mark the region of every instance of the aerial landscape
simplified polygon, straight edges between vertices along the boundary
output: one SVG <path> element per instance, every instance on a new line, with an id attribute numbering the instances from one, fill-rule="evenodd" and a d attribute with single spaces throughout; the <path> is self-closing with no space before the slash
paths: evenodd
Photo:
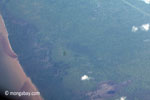
<path id="1" fill-rule="evenodd" d="M 7 28 L 9 41 L 14 52 L 12 52 L 8 45 L 4 47 L 7 54 L 12 57 L 18 59 L 24 71 L 38 89 L 44 100 L 149 100 L 150 98 L 150 56 L 150 0 L 77 0 L 0 0 L 0 12 L 5 22 Z M 0 34 L 0 41 L 5 43 Z"/>

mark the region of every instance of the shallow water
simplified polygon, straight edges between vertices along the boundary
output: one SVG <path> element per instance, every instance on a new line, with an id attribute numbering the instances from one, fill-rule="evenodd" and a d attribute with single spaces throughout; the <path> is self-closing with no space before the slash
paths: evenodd
<path id="1" fill-rule="evenodd" d="M 126 96 L 128 100 L 149 100 L 150 86 L 150 77 L 149 79 L 150 71 L 150 45 L 149 41 L 150 37 L 149 30 L 142 26 L 149 23 L 150 18 L 148 9 L 150 8 L 149 4 L 138 0 L 131 1 L 127 0 L 108 0 L 110 1 L 102 0 L 32 0 L 7 0 L 9 1 L 2 0 L 0 9 L 4 17 L 9 34 L 9 36 L 12 46 L 17 54 L 19 55 L 19 59 L 26 72 L 32 79 L 39 89 L 43 97 L 47 100 L 87 100 L 88 98 L 84 94 L 95 89 L 100 82 L 111 80 L 117 83 L 129 80 L 133 80 L 129 85 L 122 89 L 114 96 L 110 98 L 102 98 L 105 99 L 116 100 L 122 96 Z M 87 75 L 90 80 L 81 80 L 82 75 Z M 133 29 L 134 25 L 138 30 Z"/>

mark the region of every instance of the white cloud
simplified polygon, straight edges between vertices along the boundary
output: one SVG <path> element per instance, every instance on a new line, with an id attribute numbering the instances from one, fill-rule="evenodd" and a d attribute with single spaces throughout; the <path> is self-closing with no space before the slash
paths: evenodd
<path id="1" fill-rule="evenodd" d="M 150 0 L 140 0 L 142 1 L 146 3 L 146 4 L 150 4 Z"/>
<path id="2" fill-rule="evenodd" d="M 120 100 L 125 100 L 127 98 L 125 97 L 121 97 Z"/>
<path id="3" fill-rule="evenodd" d="M 121 99 L 115 99 L 118 100 L 126 100 L 127 97 L 123 96 L 121 97 L 119 98 Z"/>
<path id="4" fill-rule="evenodd" d="M 141 30 L 146 31 L 148 31 L 150 27 L 150 24 L 145 24 L 141 25 L 140 29 L 141 27 Z"/>
<path id="5" fill-rule="evenodd" d="M 132 30 L 130 31 L 135 32 L 136 32 L 140 30 L 143 31 L 147 31 L 145 32 L 149 31 L 150 27 L 150 24 L 148 22 L 147 24 L 143 24 L 140 26 L 132 26 Z"/>
<path id="6" fill-rule="evenodd" d="M 82 81 L 86 80 L 90 80 L 90 77 L 86 76 L 88 75 L 83 75 L 81 78 Z"/>
<path id="7" fill-rule="evenodd" d="M 138 31 L 138 27 L 134 26 L 132 26 L 132 32 L 134 32 Z"/>

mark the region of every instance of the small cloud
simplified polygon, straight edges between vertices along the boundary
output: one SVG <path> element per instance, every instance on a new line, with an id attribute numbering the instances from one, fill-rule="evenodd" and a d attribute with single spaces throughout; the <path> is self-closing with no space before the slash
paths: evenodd
<path id="1" fill-rule="evenodd" d="M 126 98 L 127 97 L 124 96 L 120 97 L 120 99 L 115 99 L 118 100 L 126 100 Z"/>
<path id="2" fill-rule="evenodd" d="M 141 25 L 140 29 L 141 27 L 141 30 L 146 31 L 148 31 L 150 27 L 150 24 L 145 24 Z"/>
<path id="3" fill-rule="evenodd" d="M 90 80 L 90 77 L 86 76 L 88 75 L 83 75 L 81 78 L 82 81 L 86 80 Z"/>
<path id="4" fill-rule="evenodd" d="M 146 3 L 146 4 L 150 4 L 150 0 L 140 0 L 142 1 Z"/>
<path id="5" fill-rule="evenodd" d="M 119 99 L 121 100 L 126 100 L 126 96 L 125 98 L 124 96 Z"/>
<path id="6" fill-rule="evenodd" d="M 138 31 L 138 27 L 134 26 L 132 26 L 132 32 L 134 32 Z"/>
<path id="7" fill-rule="evenodd" d="M 148 22 L 147 24 L 143 24 L 139 26 L 132 26 L 132 30 L 130 31 L 135 32 L 136 32 L 140 30 L 143 31 L 147 31 L 145 32 L 149 31 L 150 27 L 150 24 Z"/>

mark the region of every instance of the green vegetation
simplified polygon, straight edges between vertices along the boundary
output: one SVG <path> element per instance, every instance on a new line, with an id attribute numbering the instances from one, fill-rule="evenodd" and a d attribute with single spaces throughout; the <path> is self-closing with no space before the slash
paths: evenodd
<path id="1" fill-rule="evenodd" d="M 50 100 L 83 100 L 82 94 L 88 91 L 95 89 L 97 84 L 102 81 L 111 80 L 118 83 L 122 81 L 128 80 L 132 80 L 132 82 L 127 88 L 123 90 L 114 98 L 118 98 L 124 94 L 128 96 L 132 100 L 141 100 L 136 97 L 136 93 L 142 97 L 146 96 L 145 100 L 149 97 L 144 93 L 150 90 L 150 85 L 149 87 L 150 80 L 149 75 L 150 65 L 149 61 L 150 55 L 150 45 L 142 42 L 143 38 L 144 39 L 150 36 L 146 35 L 140 32 L 136 34 L 131 33 L 130 29 L 134 24 L 138 25 L 142 22 L 146 22 L 150 19 L 134 11 L 134 9 L 129 9 L 122 1 L 118 2 L 118 0 L 110 0 L 109 2 L 105 0 L 35 0 L 12 0 L 5 2 L 2 0 L 0 3 L 1 7 L 0 8 L 4 17 L 9 34 L 9 36 L 12 46 L 19 57 L 20 62 L 26 72 L 30 76 L 41 92 L 45 99 Z M 80 77 L 85 74 L 92 78 L 91 80 L 81 81 Z M 143 93 L 139 92 L 142 88 Z M 138 15 L 139 19 L 136 19 Z M 4 7 L 2 10 L 2 6 Z"/>

